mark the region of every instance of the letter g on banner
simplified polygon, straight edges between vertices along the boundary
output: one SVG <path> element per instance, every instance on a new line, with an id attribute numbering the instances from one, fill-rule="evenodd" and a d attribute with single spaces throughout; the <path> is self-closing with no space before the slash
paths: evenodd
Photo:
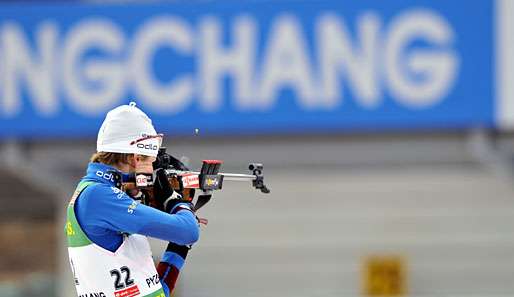
<path id="1" fill-rule="evenodd" d="M 386 76 L 392 96 L 401 103 L 412 108 L 422 108 L 431 106 L 443 100 L 454 84 L 458 68 L 459 60 L 456 54 L 450 47 L 454 41 L 454 33 L 449 23 L 434 11 L 417 9 L 408 11 L 397 17 L 390 26 L 385 47 L 385 66 Z M 417 40 L 422 40 L 432 45 L 433 49 L 412 49 L 407 53 L 407 47 Z"/>
<path id="2" fill-rule="evenodd" d="M 87 52 L 94 49 L 99 50 L 106 55 L 119 56 L 125 44 L 124 36 L 119 27 L 107 19 L 89 19 L 77 24 L 67 35 L 63 53 L 63 79 L 64 87 L 68 94 L 71 106 L 78 112 L 93 115 L 101 113 L 116 105 L 123 96 L 124 88 L 124 73 L 122 65 L 114 59 L 90 57 L 84 62 Z"/>

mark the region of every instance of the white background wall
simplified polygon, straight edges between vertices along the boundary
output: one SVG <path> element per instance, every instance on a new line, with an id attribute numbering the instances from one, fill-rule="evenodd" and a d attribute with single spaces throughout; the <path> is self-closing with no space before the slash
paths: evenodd
<path id="1" fill-rule="evenodd" d="M 241 185 L 230 186 L 200 213 L 210 219 L 209 227 L 203 229 L 201 241 L 192 250 L 180 281 L 179 296 L 359 296 L 361 291 L 361 276 L 364 258 L 374 254 L 402 254 L 408 263 L 409 292 L 413 295 L 448 296 L 478 294 L 482 296 L 497 294 L 514 295 L 514 198 L 512 185 L 483 172 L 467 169 L 446 168 L 442 169 L 417 169 L 367 170 L 354 173 L 334 170 L 282 170 L 268 175 L 274 193 L 265 199 Z"/>
<path id="2" fill-rule="evenodd" d="M 411 135 L 279 138 L 273 139 L 177 139 L 167 144 L 176 155 L 187 154 L 191 159 L 218 158 L 226 161 L 225 170 L 244 172 L 247 161 L 262 161 L 265 165 L 265 172 L 272 194 L 265 196 L 243 183 L 228 183 L 199 214 L 210 219 L 209 227 L 203 228 L 201 239 L 191 252 L 179 281 L 178 296 L 360 296 L 363 261 L 367 256 L 377 254 L 400 254 L 407 260 L 410 296 L 512 296 L 514 292 L 514 194 L 513 179 L 478 159 L 488 160 L 475 137 L 464 134 L 445 135 Z M 58 155 L 65 161 L 70 185 L 83 173 L 84 164 L 94 147 L 92 143 L 74 144 L 61 152 L 50 149 L 56 145 L 39 145 L 31 154 L 41 167 L 55 166 L 55 162 L 44 163 Z M 62 262 L 63 296 L 73 296 L 73 288 L 63 247 Z M 496 140 L 496 148 L 500 151 L 513 151 L 512 137 Z M 153 240 L 156 258 L 162 253 L 163 244 Z"/>

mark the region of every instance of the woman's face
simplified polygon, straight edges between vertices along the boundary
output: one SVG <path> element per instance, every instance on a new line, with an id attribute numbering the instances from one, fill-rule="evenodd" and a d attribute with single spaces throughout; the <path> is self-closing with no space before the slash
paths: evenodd
<path id="1" fill-rule="evenodd" d="M 150 174 L 153 173 L 153 167 L 152 163 L 156 160 L 156 157 L 146 156 L 142 155 L 134 154 L 132 159 L 131 157 L 131 159 L 129 172 L 134 173 L 146 173 Z"/>

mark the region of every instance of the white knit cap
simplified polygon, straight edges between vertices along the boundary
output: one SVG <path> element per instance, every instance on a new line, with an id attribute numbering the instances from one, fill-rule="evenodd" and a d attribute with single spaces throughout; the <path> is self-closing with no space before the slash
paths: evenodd
<path id="1" fill-rule="evenodd" d="M 115 108 L 107 113 L 106 117 L 101 126 L 98 134 L 97 143 L 97 152 L 131 153 L 149 156 L 156 156 L 162 140 L 162 135 L 158 135 L 149 117 L 135 105 L 132 101 L 129 105 L 123 105 Z"/>

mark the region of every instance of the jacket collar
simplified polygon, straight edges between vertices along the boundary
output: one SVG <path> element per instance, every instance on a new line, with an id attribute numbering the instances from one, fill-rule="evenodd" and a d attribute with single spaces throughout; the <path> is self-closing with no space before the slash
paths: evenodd
<path id="1" fill-rule="evenodd" d="M 105 164 L 99 163 L 89 163 L 88 166 L 86 176 L 83 178 L 85 179 L 101 183 L 108 184 L 115 187 L 120 188 L 123 175 L 125 175 L 117 169 L 111 166 Z"/>

